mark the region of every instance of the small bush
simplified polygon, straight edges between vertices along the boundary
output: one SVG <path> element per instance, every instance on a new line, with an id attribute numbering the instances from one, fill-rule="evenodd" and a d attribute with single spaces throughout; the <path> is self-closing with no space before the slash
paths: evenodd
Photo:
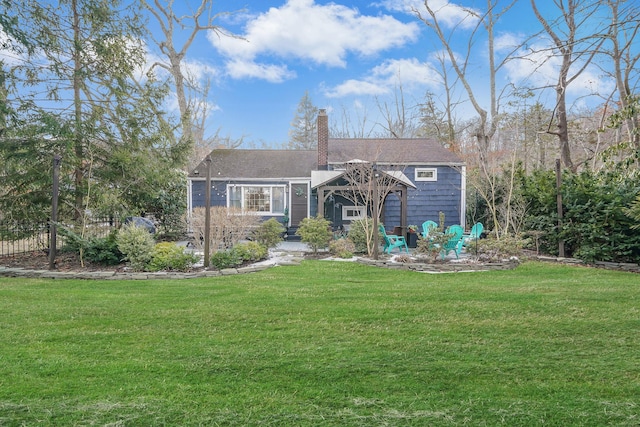
<path id="1" fill-rule="evenodd" d="M 244 213 L 240 208 L 230 208 L 219 206 L 215 206 L 210 208 L 210 225 L 209 234 L 210 250 L 215 251 L 223 249 L 229 249 L 242 240 L 246 239 L 259 225 L 261 220 L 260 216 Z M 205 230 L 206 211 L 204 207 L 198 207 L 193 210 L 191 217 L 191 228 L 195 238 L 193 243 L 199 249 L 203 249 Z"/>
<path id="2" fill-rule="evenodd" d="M 90 238 L 86 243 L 84 250 L 84 258 L 90 262 L 106 265 L 117 265 L 123 260 L 123 253 L 118 249 L 117 240 L 117 230 L 113 230 L 106 238 Z"/>
<path id="3" fill-rule="evenodd" d="M 122 227 L 118 234 L 116 239 L 118 248 L 124 256 L 124 259 L 128 261 L 133 269 L 137 271 L 143 271 L 149 262 L 150 262 L 155 243 L 154 239 L 145 228 L 137 227 L 133 222 Z"/>
<path id="4" fill-rule="evenodd" d="M 369 218 L 366 219 L 356 220 L 351 222 L 349 229 L 348 237 L 354 244 L 356 253 L 368 253 L 367 236 L 373 236 L 373 219 Z M 368 226 L 368 232 L 366 231 Z"/>
<path id="5" fill-rule="evenodd" d="M 65 250 L 69 250 L 78 253 L 82 261 L 88 261 L 92 263 L 107 265 L 117 265 L 122 261 L 123 255 L 117 247 L 117 230 L 113 230 L 106 238 L 98 237 L 84 237 L 76 233 L 68 227 L 60 226 L 60 234 L 66 238 L 66 245 Z"/>
<path id="6" fill-rule="evenodd" d="M 211 255 L 210 259 L 211 265 L 220 270 L 227 268 L 233 268 L 238 266 L 242 264 L 242 260 L 238 257 L 237 253 L 236 253 L 231 250 L 222 250 L 224 251 L 219 251 Z"/>
<path id="7" fill-rule="evenodd" d="M 476 241 L 470 241 L 466 247 L 466 252 L 470 254 L 477 254 L 480 259 L 491 261 L 496 261 L 513 256 L 521 256 L 523 248 L 527 246 L 530 243 L 528 239 L 524 239 L 518 236 L 502 236 L 499 240 L 494 237 L 490 237 L 485 239 L 480 239 Z"/>
<path id="8" fill-rule="evenodd" d="M 149 271 L 161 271 L 165 270 L 172 271 L 188 271 L 199 259 L 199 257 L 190 252 L 186 252 L 184 248 L 172 242 L 164 242 L 156 244 L 151 255 L 151 259 L 147 267 Z"/>
<path id="9" fill-rule="evenodd" d="M 451 235 L 442 233 L 431 233 L 428 239 L 419 239 L 417 243 L 417 247 L 416 251 L 421 254 L 429 255 L 435 260 L 441 254 L 442 248 L 448 241 L 451 237 Z"/>
<path id="10" fill-rule="evenodd" d="M 314 252 L 316 254 L 319 248 L 327 248 L 332 237 L 332 232 L 330 229 L 330 222 L 321 216 L 318 216 L 314 218 L 305 218 L 300 222 L 300 226 L 296 232 L 297 235 L 301 236 L 302 241 L 310 245 Z"/>
<path id="11" fill-rule="evenodd" d="M 329 252 L 333 255 L 340 258 L 348 259 L 353 257 L 355 250 L 355 245 L 349 238 L 343 238 L 330 242 L 329 247 Z"/>
<path id="12" fill-rule="evenodd" d="M 284 226 L 274 218 L 269 219 L 269 220 L 262 222 L 254 232 L 253 237 L 255 241 L 267 248 L 273 248 L 284 239 L 282 236 L 285 230 Z"/>
<path id="13" fill-rule="evenodd" d="M 241 265 L 247 262 L 254 262 L 266 258 L 268 254 L 268 249 L 265 247 L 255 242 L 248 242 L 244 243 L 240 243 L 228 250 L 216 252 L 210 258 L 211 265 L 218 269 L 233 268 Z"/>
<path id="14" fill-rule="evenodd" d="M 264 246 L 259 243 L 255 242 L 243 242 L 234 246 L 231 250 L 236 253 L 239 258 L 244 262 L 252 262 L 259 261 L 266 258 L 268 255 L 268 249 Z"/>

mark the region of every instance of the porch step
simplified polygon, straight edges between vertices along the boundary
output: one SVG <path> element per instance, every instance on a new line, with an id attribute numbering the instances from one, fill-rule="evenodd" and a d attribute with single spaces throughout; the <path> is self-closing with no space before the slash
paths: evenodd
<path id="1" fill-rule="evenodd" d="M 296 230 L 297 232 L 298 227 L 292 227 L 294 226 L 287 228 L 287 232 L 285 235 L 285 240 L 294 242 L 297 241 L 301 241 L 301 237 L 298 235 L 296 235 Z"/>

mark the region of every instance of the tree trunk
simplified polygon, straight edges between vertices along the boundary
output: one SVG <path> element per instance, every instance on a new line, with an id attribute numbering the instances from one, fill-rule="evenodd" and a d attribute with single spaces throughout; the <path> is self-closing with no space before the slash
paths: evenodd
<path id="1" fill-rule="evenodd" d="M 82 82 L 81 75 L 82 68 L 81 55 L 80 19 L 76 0 L 72 0 L 73 26 L 74 49 L 73 54 L 74 67 L 73 86 L 74 98 L 75 120 L 74 150 L 76 158 L 75 160 L 76 164 L 74 173 L 75 179 L 75 200 L 74 219 L 79 220 L 82 216 L 84 201 L 83 193 L 84 169 L 84 151 L 82 133 L 82 115 L 81 86 Z"/>

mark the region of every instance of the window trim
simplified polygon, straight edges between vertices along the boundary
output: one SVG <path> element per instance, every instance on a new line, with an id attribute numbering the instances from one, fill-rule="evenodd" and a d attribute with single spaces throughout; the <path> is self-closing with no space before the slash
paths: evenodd
<path id="1" fill-rule="evenodd" d="M 232 207 L 231 198 L 232 188 L 234 192 L 240 190 L 240 208 L 244 214 L 263 216 L 267 215 L 278 216 L 284 216 L 284 211 L 287 207 L 287 186 L 284 184 L 275 185 L 263 184 L 228 184 L 227 187 L 227 198 L 226 196 L 227 207 Z M 245 210 L 245 189 L 250 187 L 269 188 L 269 211 L 261 211 Z M 274 189 L 282 189 L 282 198 L 283 212 L 273 212 L 274 202 Z"/>
<path id="2" fill-rule="evenodd" d="M 354 220 L 363 219 L 366 217 L 366 207 L 364 206 L 347 206 L 343 205 L 342 208 L 342 219 L 350 221 Z M 360 213 L 359 214 L 358 216 L 350 216 L 347 214 L 348 210 L 356 210 Z"/>
<path id="3" fill-rule="evenodd" d="M 435 182 L 439 179 L 437 179 L 437 175 L 438 169 L 436 168 L 416 168 L 414 172 L 414 175 L 415 181 L 431 182 Z M 419 176 L 420 172 L 432 172 L 432 177 L 423 177 Z"/>

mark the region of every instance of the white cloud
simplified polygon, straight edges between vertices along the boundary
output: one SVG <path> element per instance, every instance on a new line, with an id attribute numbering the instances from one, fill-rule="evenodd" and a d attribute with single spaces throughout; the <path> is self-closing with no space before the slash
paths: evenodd
<path id="1" fill-rule="evenodd" d="M 8 36 L 5 32 L 0 29 L 0 54 L 4 63 L 10 66 L 17 65 L 23 62 L 26 58 L 26 53 L 25 55 L 17 53 L 10 48 L 10 46 L 14 46 L 20 49 L 22 46 L 14 40 Z"/>
<path id="2" fill-rule="evenodd" d="M 278 8 L 273 7 L 247 22 L 242 39 L 217 36 L 209 33 L 209 40 L 221 53 L 232 62 L 246 64 L 253 62 L 265 61 L 267 56 L 290 60 L 306 61 L 316 64 L 334 67 L 345 67 L 347 63 L 347 54 L 371 56 L 388 49 L 401 46 L 417 39 L 420 27 L 417 22 L 403 23 L 389 15 L 369 16 L 362 15 L 355 9 L 333 3 L 322 5 L 315 4 L 314 0 L 288 0 L 284 5 Z M 278 68 L 277 66 L 256 64 L 257 68 Z M 282 73 L 281 76 L 292 77 L 292 73 Z M 235 77 L 241 77 L 245 74 L 239 73 Z M 236 70 L 237 64 L 229 67 Z"/>
<path id="3" fill-rule="evenodd" d="M 182 65 L 183 73 L 191 78 L 195 79 L 196 81 L 203 82 L 208 79 L 213 80 L 218 80 L 221 76 L 221 71 L 217 68 L 209 64 L 200 61 L 192 60 L 183 60 Z"/>
<path id="4" fill-rule="evenodd" d="M 421 62 L 414 58 L 407 59 L 391 59 L 386 61 L 370 70 L 369 74 L 361 80 L 349 80 L 333 88 L 325 90 L 325 95 L 329 97 L 336 98 L 351 95 L 367 95 L 372 96 L 392 93 L 394 89 L 401 85 L 405 88 L 415 87 L 416 85 L 425 86 L 438 86 L 441 82 L 439 76 L 428 63 Z"/>
<path id="5" fill-rule="evenodd" d="M 429 6 L 434 12 L 438 20 L 447 27 L 452 28 L 463 28 L 467 29 L 475 26 L 481 13 L 476 9 L 470 7 L 466 7 L 452 3 L 447 0 L 434 0 L 429 2 Z M 392 11 L 398 11 L 415 15 L 415 10 L 425 18 L 429 16 L 425 6 L 425 0 L 381 0 L 378 4 Z"/>
<path id="6" fill-rule="evenodd" d="M 374 82 L 350 79 L 326 91 L 325 95 L 330 98 L 338 98 L 353 95 L 368 95 L 373 96 L 386 94 L 390 92 L 389 89 Z"/>
<path id="7" fill-rule="evenodd" d="M 385 81 L 389 84 L 401 84 L 404 86 L 411 86 L 416 84 L 423 85 L 429 85 L 433 86 L 441 83 L 440 77 L 433 69 L 430 64 L 418 61 L 416 58 L 411 58 L 407 59 L 394 59 L 388 60 L 377 66 L 372 70 L 374 77 L 381 81 Z"/>
<path id="8" fill-rule="evenodd" d="M 521 46 L 524 38 L 520 35 L 512 33 L 508 33 L 504 32 L 497 35 L 494 40 L 494 48 L 496 52 L 501 52 L 508 53 L 516 50 Z"/>
<path id="9" fill-rule="evenodd" d="M 557 84 L 558 76 L 561 65 L 562 59 L 549 49 L 551 43 L 545 44 L 542 40 L 539 44 L 531 45 L 527 48 L 520 49 L 516 54 L 519 58 L 508 61 L 505 66 L 509 81 L 513 82 L 517 86 L 525 85 L 538 88 L 553 87 Z M 588 66 L 567 88 L 567 95 L 574 97 L 578 97 L 596 93 L 609 94 L 614 88 L 613 81 L 599 77 L 600 72 L 596 66 Z M 569 72 L 569 78 L 584 65 L 578 62 L 573 65 Z"/>
<path id="10" fill-rule="evenodd" d="M 228 75 L 235 79 L 250 78 L 261 79 L 273 83 L 280 83 L 284 81 L 295 77 L 295 72 L 290 71 L 285 65 L 277 65 L 259 64 L 251 61 L 247 61 L 240 59 L 235 60 L 230 60 L 226 65 Z"/>

